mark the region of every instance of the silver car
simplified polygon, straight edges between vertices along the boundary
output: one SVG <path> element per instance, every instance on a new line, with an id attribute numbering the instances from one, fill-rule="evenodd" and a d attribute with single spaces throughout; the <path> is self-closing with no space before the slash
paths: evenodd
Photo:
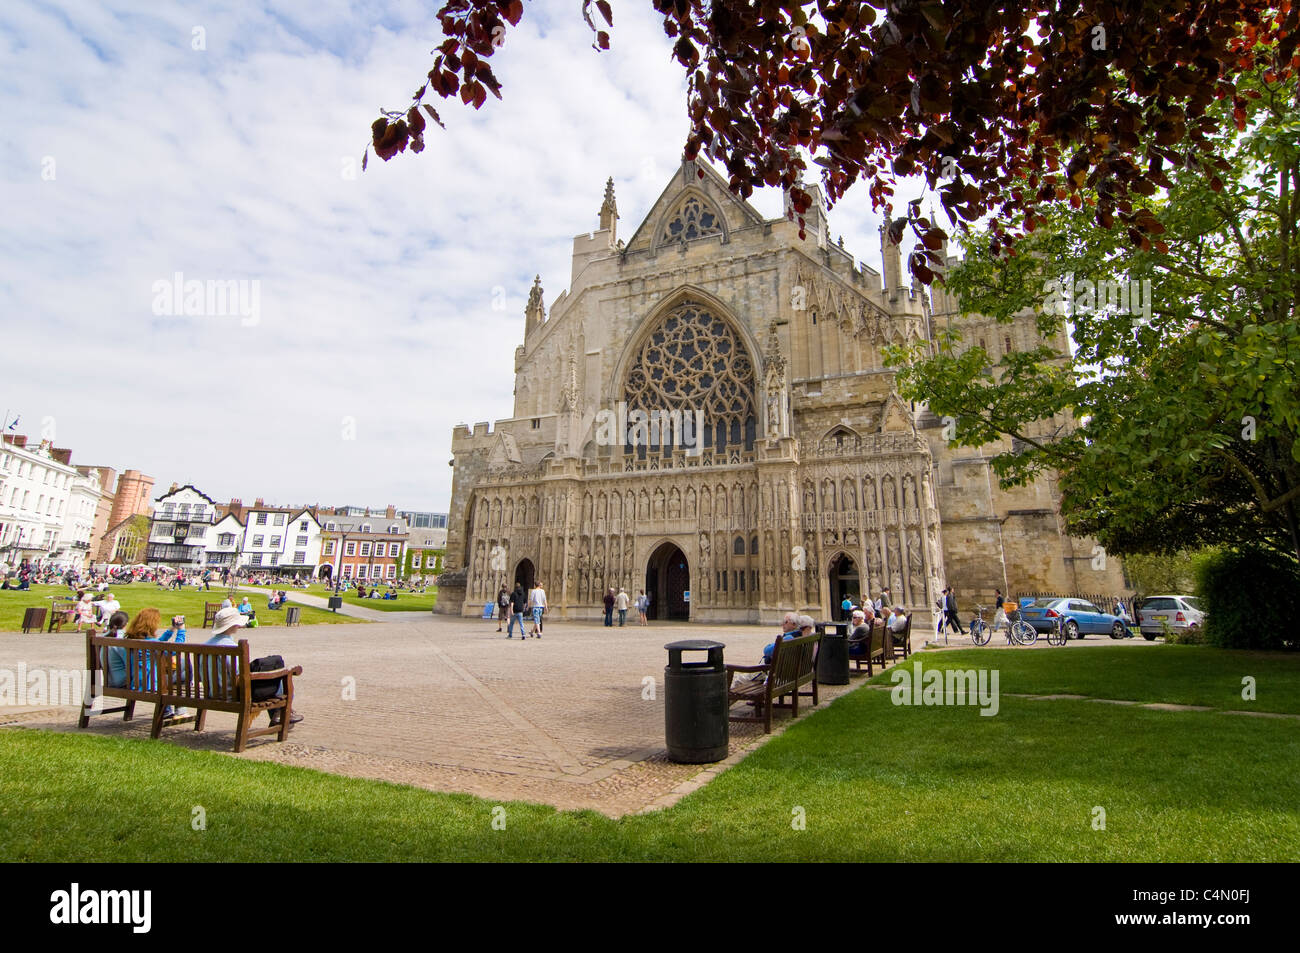
<path id="1" fill-rule="evenodd" d="M 1137 608 L 1139 628 L 1144 638 L 1149 641 L 1165 633 L 1165 624 L 1172 631 L 1194 631 L 1204 625 L 1205 614 L 1198 597 L 1183 595 L 1161 595 L 1145 598 Z"/>

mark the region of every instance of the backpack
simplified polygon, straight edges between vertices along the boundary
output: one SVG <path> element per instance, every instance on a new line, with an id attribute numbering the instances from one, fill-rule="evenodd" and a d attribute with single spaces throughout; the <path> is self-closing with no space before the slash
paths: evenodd
<path id="1" fill-rule="evenodd" d="M 284 680 L 253 682 L 251 697 L 253 701 L 265 701 L 285 693 Z M 249 664 L 249 672 L 264 672 L 273 671 L 284 668 L 285 664 L 282 656 L 274 655 L 251 660 Z"/>

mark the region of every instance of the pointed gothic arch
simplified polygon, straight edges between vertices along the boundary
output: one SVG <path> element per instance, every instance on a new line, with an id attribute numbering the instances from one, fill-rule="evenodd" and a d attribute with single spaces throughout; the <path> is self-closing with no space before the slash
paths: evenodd
<path id="1" fill-rule="evenodd" d="M 630 424 L 629 431 L 638 434 L 636 452 L 666 453 L 672 444 L 709 449 L 752 449 L 760 431 L 762 407 L 758 399 L 760 376 L 763 367 L 756 342 L 741 322 L 735 320 L 721 303 L 695 288 L 683 287 L 664 300 L 649 314 L 627 344 L 616 366 L 614 399 L 626 401 L 628 413 L 667 414 L 680 411 L 683 427 L 680 433 L 665 426 L 651 430 L 648 440 Z M 695 424 L 694 410 L 699 412 L 704 434 L 685 430 L 688 417 Z"/>

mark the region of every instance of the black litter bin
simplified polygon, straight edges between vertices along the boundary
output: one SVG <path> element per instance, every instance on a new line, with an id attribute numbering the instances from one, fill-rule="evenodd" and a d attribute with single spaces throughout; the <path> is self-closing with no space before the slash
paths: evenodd
<path id="1" fill-rule="evenodd" d="M 673 762 L 693 764 L 716 762 L 726 757 L 729 749 L 728 694 L 728 678 L 723 659 L 724 643 L 706 640 L 686 640 L 667 644 L 669 663 L 665 668 L 665 725 L 668 756 Z M 689 652 L 707 652 L 707 661 L 683 662 L 682 653 Z"/>
<path id="2" fill-rule="evenodd" d="M 301 608 L 296 606 L 289 606 L 286 611 L 286 618 L 285 622 L 286 626 L 291 626 L 300 624 L 300 620 Z"/>
<path id="3" fill-rule="evenodd" d="M 828 685 L 844 685 L 850 683 L 848 635 L 848 623 L 830 623 L 818 623 L 816 629 L 822 636 L 818 647 L 816 679 L 819 684 Z"/>
<path id="4" fill-rule="evenodd" d="M 328 608 L 335 611 L 344 604 L 341 596 L 331 596 L 328 600 Z"/>

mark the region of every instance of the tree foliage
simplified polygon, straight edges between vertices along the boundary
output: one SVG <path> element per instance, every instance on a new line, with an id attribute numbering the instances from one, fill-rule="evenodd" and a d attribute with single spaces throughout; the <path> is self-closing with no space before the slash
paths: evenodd
<path id="1" fill-rule="evenodd" d="M 951 220 L 969 224 L 991 214 L 992 250 L 1045 223 L 1049 209 L 1064 201 L 1080 209 L 1085 195 L 1099 225 L 1122 224 L 1129 241 L 1146 250 L 1160 230 L 1149 206 L 1137 200 L 1171 185 L 1170 170 L 1191 169 L 1209 178 L 1226 171 L 1213 145 L 1225 126 L 1244 129 L 1248 95 L 1235 77 L 1263 68 L 1279 81 L 1300 67 L 1296 52 L 1300 7 L 1291 0 L 992 2 L 985 0 L 756 0 L 652 0 L 674 45 L 673 56 L 688 72 L 688 159 L 704 154 L 726 167 L 733 191 L 744 197 L 761 185 L 789 188 L 801 225 L 812 198 L 800 186 L 811 161 L 832 205 L 858 180 L 867 181 L 874 208 L 892 210 L 899 178 L 919 174 L 938 195 Z M 433 65 L 405 110 L 387 111 L 372 124 L 372 147 L 386 161 L 407 148 L 422 151 L 426 119 L 443 124 L 425 96 L 456 97 L 477 109 L 502 90 L 490 63 L 525 13 L 522 0 L 447 0 L 437 14 L 445 40 L 436 49 Z M 908 264 L 916 278 L 929 283 L 943 236 L 915 199 L 904 206 L 919 243 Z M 612 10 L 607 0 L 583 0 L 581 8 L 599 49 L 608 49 Z"/>
<path id="2" fill-rule="evenodd" d="M 1300 574 L 1295 563 L 1273 552 L 1254 548 L 1247 548 L 1237 551 L 1226 550 L 1217 552 L 1197 565 L 1197 593 L 1202 598 L 1206 612 L 1205 635 L 1207 641 L 1222 648 L 1276 650 L 1296 650 L 1300 645 L 1294 620 L 1294 607 L 1300 600 Z"/>
<path id="3" fill-rule="evenodd" d="M 1009 435 L 1019 440 L 993 464 L 1006 482 L 1023 482 L 1044 471 L 1059 471 L 1063 514 L 1073 532 L 1096 536 L 1111 552 L 1169 552 L 1211 544 L 1257 544 L 1300 558 L 1300 379 L 1300 278 L 1296 267 L 1300 257 L 1300 109 L 1295 78 L 1282 81 L 1263 70 L 1239 79 L 1249 102 L 1244 130 L 1231 123 L 1211 138 L 1225 171 L 1208 179 L 1192 169 L 1171 170 L 1168 189 L 1141 201 L 1164 244 L 1135 250 L 1083 209 L 1057 208 L 1012 257 L 999 251 L 991 231 L 972 235 L 964 262 L 945 279 L 964 309 L 1006 321 L 1032 307 L 1040 330 L 1050 336 L 1068 325 L 1075 351 L 1064 357 L 1044 347 L 1005 355 L 994 366 L 982 348 L 965 348 L 958 326 L 939 335 L 935 352 L 892 350 L 889 359 L 907 364 L 899 376 L 902 393 L 958 420 L 957 442 L 975 446 Z"/>

